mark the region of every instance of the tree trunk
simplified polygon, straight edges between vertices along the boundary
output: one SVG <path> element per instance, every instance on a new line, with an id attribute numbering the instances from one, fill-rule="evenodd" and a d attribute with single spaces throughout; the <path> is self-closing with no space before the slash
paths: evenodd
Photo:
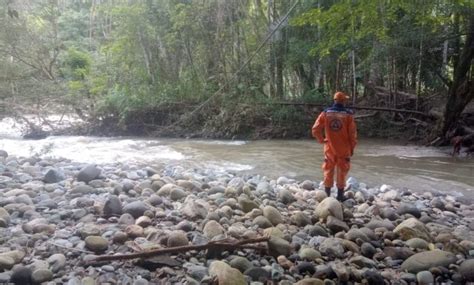
<path id="1" fill-rule="evenodd" d="M 457 120 L 466 106 L 474 97 L 474 79 L 472 73 L 470 76 L 470 70 L 472 67 L 474 55 L 474 15 L 469 18 L 467 34 L 464 46 L 458 60 L 456 60 L 457 63 L 454 67 L 453 81 L 449 89 L 448 98 L 446 105 L 444 117 L 444 125 L 442 130 L 442 134 L 445 139 L 449 139 L 447 136 L 449 131 L 453 128 Z"/>

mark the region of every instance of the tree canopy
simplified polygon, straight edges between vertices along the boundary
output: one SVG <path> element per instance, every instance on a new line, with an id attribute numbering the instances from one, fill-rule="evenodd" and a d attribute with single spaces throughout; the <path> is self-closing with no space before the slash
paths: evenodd
<path id="1" fill-rule="evenodd" d="M 0 0 L 0 23 L 3 28 L 0 34 L 0 93 L 5 102 L 22 106 L 64 104 L 88 117 L 113 115 L 124 119 L 137 110 L 148 110 L 170 103 L 200 104 L 221 90 L 217 99 L 220 109 L 217 114 L 225 112 L 228 105 L 292 101 L 316 103 L 329 102 L 333 91 L 344 90 L 352 95 L 353 104 L 402 108 L 427 111 L 427 106 L 445 112 L 443 132 L 448 131 L 474 96 L 472 61 L 473 57 L 474 3 L 468 0 L 450 1 L 301 0 L 297 1 L 259 0 L 154 0 L 132 1 L 108 0 L 56 1 L 44 0 L 32 1 Z M 244 63 L 263 42 L 263 47 L 243 69 Z"/>

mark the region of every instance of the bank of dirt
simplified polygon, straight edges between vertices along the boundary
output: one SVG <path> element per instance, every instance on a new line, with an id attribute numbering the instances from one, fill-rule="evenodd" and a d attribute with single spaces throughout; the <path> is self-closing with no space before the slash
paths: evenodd
<path id="1" fill-rule="evenodd" d="M 130 110 L 126 113 L 118 114 L 110 113 L 98 116 L 84 124 L 62 131 L 62 134 L 108 136 L 130 136 L 192 138 L 235 139 L 294 139 L 311 137 L 311 128 L 317 116 L 324 108 L 308 105 L 238 104 L 231 106 L 219 107 L 207 106 L 193 113 L 194 106 L 169 104 L 151 108 Z M 436 137 L 436 133 L 440 126 L 435 117 L 423 116 L 415 114 L 404 114 L 393 112 L 366 110 L 355 110 L 355 116 L 360 137 L 398 139 L 426 144 Z"/>

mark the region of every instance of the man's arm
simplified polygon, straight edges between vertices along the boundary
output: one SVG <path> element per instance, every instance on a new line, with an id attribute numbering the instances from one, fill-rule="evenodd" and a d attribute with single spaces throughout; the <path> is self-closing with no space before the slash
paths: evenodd
<path id="1" fill-rule="evenodd" d="M 351 149 L 351 155 L 353 155 L 355 147 L 356 147 L 357 143 L 357 129 L 354 118 L 352 115 L 349 118 L 349 129 L 348 127 L 349 133 L 349 137 Z"/>
<path id="2" fill-rule="evenodd" d="M 325 120 L 325 112 L 322 112 L 318 117 L 314 124 L 312 128 L 312 136 L 317 139 L 320 143 L 324 143 L 323 128 L 324 130 Z"/>

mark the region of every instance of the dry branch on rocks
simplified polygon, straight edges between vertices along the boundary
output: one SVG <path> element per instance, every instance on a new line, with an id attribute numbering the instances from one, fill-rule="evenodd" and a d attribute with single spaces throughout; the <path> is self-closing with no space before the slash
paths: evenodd
<path id="1" fill-rule="evenodd" d="M 104 261 L 119 260 L 126 260 L 138 258 L 149 258 L 161 255 L 168 254 L 174 254 L 192 251 L 210 250 L 214 250 L 227 251 L 238 249 L 256 249 L 260 250 L 266 248 L 253 246 L 248 244 L 253 244 L 263 242 L 268 242 L 271 237 L 257 237 L 259 238 L 247 239 L 238 241 L 231 239 L 225 239 L 216 241 L 212 241 L 202 245 L 192 245 L 172 247 L 167 248 L 157 249 L 134 253 L 129 254 L 109 255 L 101 255 L 90 261 L 92 263 Z"/>

